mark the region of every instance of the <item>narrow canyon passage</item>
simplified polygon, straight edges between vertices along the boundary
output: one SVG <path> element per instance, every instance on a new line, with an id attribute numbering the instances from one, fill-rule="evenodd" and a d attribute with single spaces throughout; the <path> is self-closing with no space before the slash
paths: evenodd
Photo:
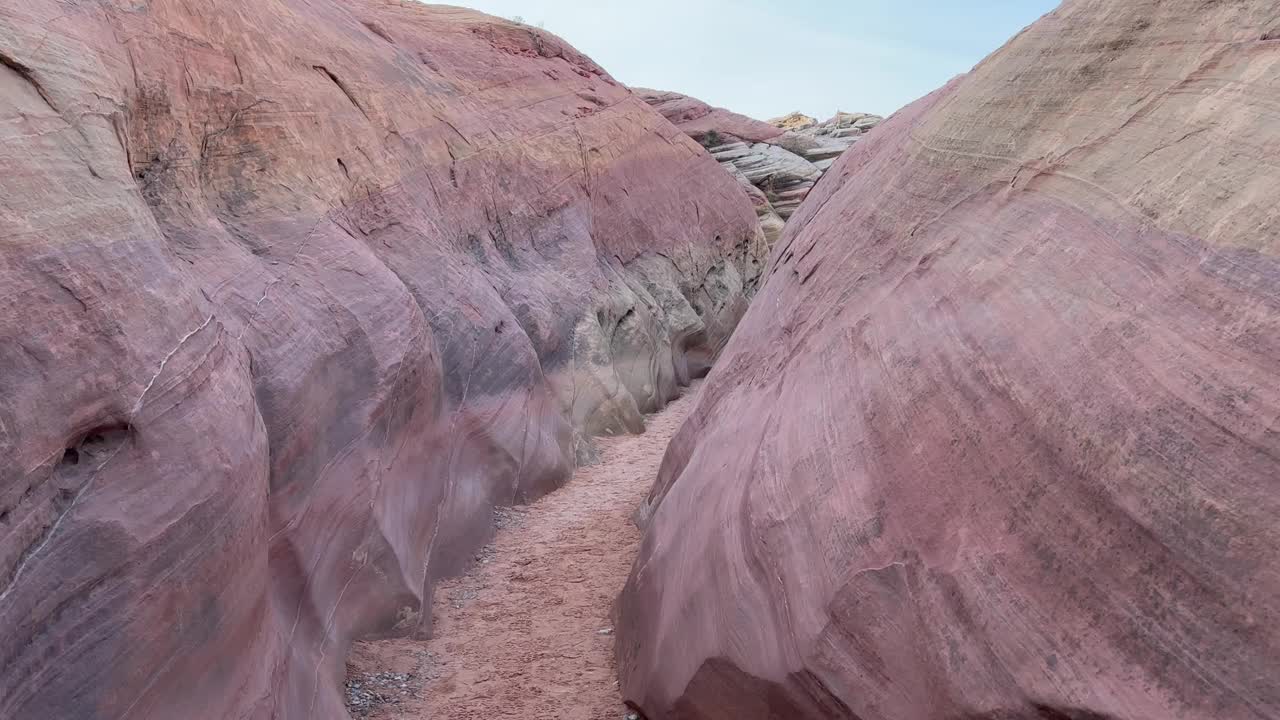
<path id="1" fill-rule="evenodd" d="M 467 575 L 442 582 L 434 597 L 435 637 L 428 641 L 397 639 L 356 643 L 349 660 L 346 696 L 353 717 L 384 720 L 530 718 L 559 718 L 563 720 L 617 720 L 627 715 L 619 697 L 613 658 L 613 604 L 629 573 L 641 535 L 629 517 L 651 487 L 667 444 L 692 405 L 697 385 L 659 414 L 651 416 L 644 435 L 597 439 L 602 462 L 578 469 L 569 485 L 530 506 L 500 510 L 496 538 L 478 555 L 478 563 Z"/>

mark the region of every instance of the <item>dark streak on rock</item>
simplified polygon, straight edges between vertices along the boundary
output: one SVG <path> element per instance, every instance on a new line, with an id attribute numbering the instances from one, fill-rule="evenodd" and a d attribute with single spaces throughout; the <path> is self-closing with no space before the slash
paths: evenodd
<path id="1" fill-rule="evenodd" d="M 317 65 L 312 68 L 319 71 L 328 77 L 343 93 L 351 103 L 351 104 L 357 108 L 366 119 L 370 119 L 364 108 L 344 82 L 324 66 Z"/>
<path id="2" fill-rule="evenodd" d="M 49 108 L 61 116 L 61 112 L 53 102 L 42 85 L 36 78 L 33 71 L 28 66 L 5 54 L 0 52 L 0 65 L 10 70 L 30 85 Z"/>
<path id="3" fill-rule="evenodd" d="M 388 32 L 375 22 L 367 21 L 362 21 L 362 24 L 371 32 L 392 45 L 396 45 L 395 41 Z"/>

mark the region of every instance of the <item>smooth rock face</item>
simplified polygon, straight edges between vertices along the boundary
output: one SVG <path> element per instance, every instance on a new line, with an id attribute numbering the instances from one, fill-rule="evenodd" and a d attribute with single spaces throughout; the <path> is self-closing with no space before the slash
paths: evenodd
<path id="1" fill-rule="evenodd" d="M 636 93 L 692 138 L 709 149 L 726 170 L 744 185 L 771 246 L 781 235 L 785 224 L 832 163 L 883 119 L 876 115 L 840 113 L 822 124 L 798 112 L 766 123 L 675 93 L 637 88 Z"/>
<path id="2" fill-rule="evenodd" d="M 647 536 L 620 603 L 619 664 L 624 695 L 652 720 L 799 718 L 986 720 L 1248 720 L 1280 717 L 1280 346 L 1280 179 L 1271 159 L 1280 155 L 1280 28 L 1274 3 L 1260 0 L 1070 0 L 964 77 L 892 118 L 842 158 L 788 225 L 764 286 L 701 393 L 700 405 L 673 442 L 646 508 Z"/>
<path id="3" fill-rule="evenodd" d="M 0 715 L 16 719 L 345 718 L 337 685 L 351 638 L 369 633 L 430 631 L 417 613 L 435 578 L 459 570 L 490 531 L 493 507 L 543 494 L 565 481 L 588 433 L 642 430 L 641 411 L 659 408 L 713 359 L 742 313 L 759 271 L 763 243 L 749 203 L 706 152 L 587 59 L 550 34 L 454 8 L 369 0 L 69 3 L 42 0 L 0 5 L 0 457 Z"/>
<path id="4" fill-rule="evenodd" d="M 751 143 L 770 141 L 782 135 L 784 130 L 770 124 L 721 108 L 711 106 L 697 99 L 672 92 L 635 88 L 637 94 L 688 135 L 701 143 L 711 132 L 728 139 L 745 141 Z"/>

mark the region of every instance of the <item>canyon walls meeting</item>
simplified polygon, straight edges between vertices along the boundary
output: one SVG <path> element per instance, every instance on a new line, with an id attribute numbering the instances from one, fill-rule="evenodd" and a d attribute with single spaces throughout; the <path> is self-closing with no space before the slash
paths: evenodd
<path id="1" fill-rule="evenodd" d="M 676 93 L 636 88 L 635 92 L 680 129 L 704 146 L 738 182 L 750 198 L 770 246 L 780 237 L 786 223 L 824 174 L 840 156 L 884 119 L 876 115 L 839 112 L 829 120 L 821 122 L 797 112 L 765 122 Z"/>

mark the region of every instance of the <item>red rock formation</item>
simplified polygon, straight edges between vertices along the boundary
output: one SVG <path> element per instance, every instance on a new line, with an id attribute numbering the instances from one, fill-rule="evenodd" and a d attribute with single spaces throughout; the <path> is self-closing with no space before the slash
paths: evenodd
<path id="1" fill-rule="evenodd" d="M 428 629 L 414 617 L 434 578 L 458 569 L 489 531 L 492 506 L 543 494 L 567 478 L 578 433 L 641 430 L 641 411 L 659 407 L 709 362 L 744 309 L 760 243 L 749 203 L 704 151 L 590 61 L 551 35 L 459 9 L 375 0 L 66 3 L 41 0 L 0 7 L 0 409 L 0 718 L 24 719 L 343 718 L 337 685 L 349 641 L 357 634 Z"/>
<path id="2" fill-rule="evenodd" d="M 1280 31 L 1275 4 L 1258 0 L 1070 0 L 968 75 L 892 118 L 842 158 L 793 219 L 774 254 L 767 281 L 702 392 L 700 406 L 674 441 L 646 509 L 647 537 L 620 603 L 619 657 L 623 691 L 651 720 L 736 718 L 1245 720 L 1280 717 L 1280 209 L 1280 176 L 1271 159 L 1280 155 Z"/>
<path id="3" fill-rule="evenodd" d="M 706 137 L 713 132 L 725 141 L 767 142 L 783 135 L 783 130 L 768 123 L 721 108 L 711 106 L 697 99 L 673 92 L 636 88 L 635 92 L 643 99 L 684 132 L 700 142 L 704 142 Z"/>

